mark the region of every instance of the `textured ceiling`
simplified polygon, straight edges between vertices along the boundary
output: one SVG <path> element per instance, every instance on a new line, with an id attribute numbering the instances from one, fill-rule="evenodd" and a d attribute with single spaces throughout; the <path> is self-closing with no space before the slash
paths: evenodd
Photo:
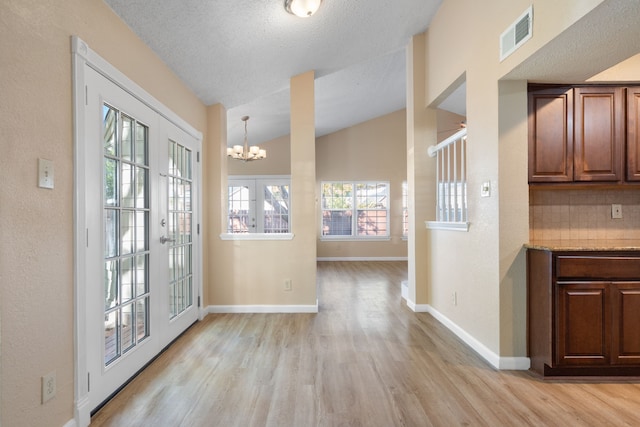
<path id="1" fill-rule="evenodd" d="M 506 75 L 504 79 L 526 80 L 534 82 L 567 83 L 577 83 L 587 81 L 605 69 L 613 66 L 640 52 L 640 0 L 605 0 L 587 15 L 532 55 Z M 635 81 L 640 79 L 636 76 Z"/>
<path id="2" fill-rule="evenodd" d="M 232 145 L 242 140 L 243 126 L 240 116 L 251 115 L 248 125 L 250 143 L 259 143 L 289 133 L 289 78 L 312 69 L 316 74 L 316 135 L 320 136 L 405 107 L 405 49 L 412 35 L 424 32 L 442 0 L 324 0 L 318 12 L 313 17 L 302 19 L 289 14 L 283 9 L 284 0 L 104 0 L 129 26 L 193 91 L 207 105 L 221 103 L 228 109 L 228 143 Z"/>

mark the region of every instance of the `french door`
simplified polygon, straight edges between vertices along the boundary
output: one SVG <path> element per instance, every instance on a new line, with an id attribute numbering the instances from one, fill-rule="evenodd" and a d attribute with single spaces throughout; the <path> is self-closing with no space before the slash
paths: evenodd
<path id="1" fill-rule="evenodd" d="M 256 197 L 255 184 L 255 180 L 233 179 L 228 179 L 228 206 L 227 233 L 257 233 Z"/>
<path id="2" fill-rule="evenodd" d="M 280 176 L 263 176 L 254 178 L 245 177 L 241 178 L 235 177 L 228 177 L 228 199 L 227 232 L 239 234 L 250 233 L 266 233 L 270 234 L 283 233 L 289 233 L 291 229 L 290 224 L 290 177 Z"/>
<path id="3" fill-rule="evenodd" d="M 93 410 L 114 393 L 174 339 L 198 318 L 199 250 L 198 216 L 199 190 L 197 156 L 200 142 L 125 90 L 89 67 L 86 67 L 85 138 L 85 218 L 87 233 L 85 278 L 86 357 L 89 406 Z"/>
<path id="4" fill-rule="evenodd" d="M 194 139 L 177 127 L 164 120 L 160 127 L 163 136 L 160 152 L 160 163 L 163 167 L 160 176 L 162 189 L 160 199 L 162 217 L 160 221 L 161 236 L 159 241 L 162 246 L 161 260 L 165 260 L 168 268 L 162 269 L 166 275 L 161 282 L 166 292 L 167 302 L 162 304 L 164 323 L 165 321 L 164 337 L 165 345 L 179 335 L 198 318 L 198 298 L 196 280 L 200 278 L 196 271 L 197 261 L 199 257 L 197 241 L 199 237 L 199 226 L 196 221 L 199 189 L 196 170 L 198 149 Z"/>

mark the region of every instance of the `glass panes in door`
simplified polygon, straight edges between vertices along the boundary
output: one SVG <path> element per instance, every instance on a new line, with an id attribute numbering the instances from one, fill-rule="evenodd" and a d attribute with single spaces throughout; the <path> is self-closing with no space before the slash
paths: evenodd
<path id="1" fill-rule="evenodd" d="M 149 336 L 149 190 L 148 127 L 135 119 L 104 103 L 102 110 L 104 135 L 103 140 L 103 211 L 104 249 L 104 279 L 102 284 L 104 297 L 104 365 L 108 366 Z"/>
<path id="2" fill-rule="evenodd" d="M 227 233 L 244 233 L 255 232 L 255 220 L 254 207 L 255 201 L 253 195 L 254 192 L 253 187 L 242 183 L 232 184 L 230 183 L 228 187 L 228 220 Z"/>
<path id="3" fill-rule="evenodd" d="M 192 151 L 188 148 L 173 141 L 169 140 L 168 149 L 169 160 L 168 181 L 168 238 L 167 243 L 169 247 L 169 289 L 170 319 L 174 318 L 193 305 L 193 240 L 192 236 L 193 226 L 193 205 L 192 200 L 193 192 Z"/>
<path id="4" fill-rule="evenodd" d="M 290 233 L 289 218 L 289 185 L 271 185 L 265 184 L 264 186 L 263 229 L 263 233 Z"/>

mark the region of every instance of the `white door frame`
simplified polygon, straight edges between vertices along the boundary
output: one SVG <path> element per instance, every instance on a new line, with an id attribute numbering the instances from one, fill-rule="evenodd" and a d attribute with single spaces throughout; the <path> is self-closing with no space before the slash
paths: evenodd
<path id="1" fill-rule="evenodd" d="M 76 36 L 71 36 L 73 83 L 74 135 L 74 304 L 74 419 L 77 426 L 82 427 L 88 426 L 90 422 L 90 411 L 87 357 L 86 353 L 87 341 L 86 314 L 84 307 L 86 296 L 84 279 L 86 275 L 86 262 L 87 222 L 85 216 L 85 184 L 84 179 L 86 171 L 85 156 L 85 120 L 96 119 L 85 117 L 84 108 L 86 97 L 85 67 L 90 67 L 143 103 L 163 117 L 196 139 L 201 147 L 202 134 L 174 113 L 92 50 L 85 42 Z M 202 261 L 196 267 L 199 279 L 194 288 L 197 295 L 202 295 Z M 201 181 L 201 165 L 196 162 L 197 168 L 194 172 L 197 179 Z M 198 239 L 198 245 L 193 249 L 202 254 L 202 239 Z M 198 203 L 197 219 L 202 218 L 201 211 L 202 203 Z M 203 309 L 199 307 L 199 319 L 203 318 Z M 201 189 L 196 196 L 201 202 Z"/>

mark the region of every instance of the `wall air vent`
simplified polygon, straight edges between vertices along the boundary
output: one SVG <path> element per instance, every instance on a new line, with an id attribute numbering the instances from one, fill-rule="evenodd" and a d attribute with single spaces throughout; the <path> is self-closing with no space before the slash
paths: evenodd
<path id="1" fill-rule="evenodd" d="M 510 55 L 518 48 L 532 37 L 532 21 L 533 17 L 532 12 L 532 6 L 530 6 L 522 15 L 501 34 L 500 39 L 500 60 L 501 62 Z"/>

